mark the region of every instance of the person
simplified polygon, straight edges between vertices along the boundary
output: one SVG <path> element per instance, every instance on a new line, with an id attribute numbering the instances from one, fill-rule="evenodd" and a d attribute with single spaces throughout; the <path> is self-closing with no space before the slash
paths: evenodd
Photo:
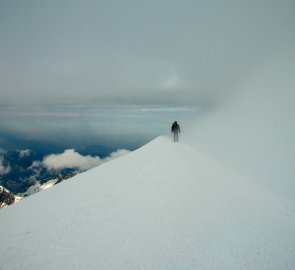
<path id="1" fill-rule="evenodd" d="M 173 125 L 172 123 L 171 131 L 173 134 L 173 141 L 176 142 L 178 141 L 178 135 L 181 131 L 180 132 L 180 127 L 178 123 L 176 122 L 178 121 L 174 121 Z"/>

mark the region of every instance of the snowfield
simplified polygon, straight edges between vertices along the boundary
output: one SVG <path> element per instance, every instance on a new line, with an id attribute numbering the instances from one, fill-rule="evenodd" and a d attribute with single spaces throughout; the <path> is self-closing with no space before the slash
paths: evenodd
<path id="1" fill-rule="evenodd" d="M 197 269 L 228 270 L 249 269 L 286 270 L 295 268 L 295 212 L 282 206 L 270 190 L 246 178 L 203 155 L 185 143 L 173 143 L 168 137 L 159 137 L 137 150 L 122 157 L 104 164 L 49 189 L 36 194 L 0 212 L 0 270 L 26 269 L 30 270 L 85 269 L 119 270 L 148 269 Z"/>

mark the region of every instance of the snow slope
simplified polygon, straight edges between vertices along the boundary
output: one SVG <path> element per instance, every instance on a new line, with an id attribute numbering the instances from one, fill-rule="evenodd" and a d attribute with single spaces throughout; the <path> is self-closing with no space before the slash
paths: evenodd
<path id="1" fill-rule="evenodd" d="M 101 269 L 105 270 L 116 269 L 215 269 L 235 270 L 240 269 L 278 269 L 295 269 L 295 213 L 281 206 L 270 191 L 243 177 L 193 150 L 190 146 L 183 143 L 172 143 L 168 137 L 159 137 L 138 150 L 79 175 L 52 188 L 30 197 L 0 212 L 0 270 L 25 269 L 55 269 Z"/>

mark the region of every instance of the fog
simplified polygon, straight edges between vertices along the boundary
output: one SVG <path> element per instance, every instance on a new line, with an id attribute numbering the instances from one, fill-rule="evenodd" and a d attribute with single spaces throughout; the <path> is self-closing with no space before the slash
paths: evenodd
<path id="1" fill-rule="evenodd" d="M 294 210 L 295 170 L 295 123 L 294 119 L 295 111 L 295 82 L 294 69 L 289 68 L 294 65 L 294 52 L 287 56 L 283 54 L 278 57 L 274 55 L 270 64 L 258 67 L 249 78 L 240 84 L 235 94 L 229 98 L 215 110 L 194 122 L 185 136 L 185 140 L 193 144 L 200 151 L 223 163 L 233 169 L 268 188 L 285 203 L 291 203 Z"/>

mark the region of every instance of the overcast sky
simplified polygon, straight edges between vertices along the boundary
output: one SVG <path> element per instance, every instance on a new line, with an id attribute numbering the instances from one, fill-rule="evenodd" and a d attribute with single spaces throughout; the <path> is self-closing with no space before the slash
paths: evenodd
<path id="1" fill-rule="evenodd" d="M 295 3 L 290 1 L 175 1 L 63 1 L 0 0 L 0 104 L 7 105 L 14 103 L 75 102 L 123 102 L 137 104 L 179 104 L 183 105 L 215 103 L 235 91 L 241 83 L 252 75 L 258 68 L 272 63 L 272 59 L 280 57 L 294 59 L 295 37 Z M 284 67 L 289 71 L 294 70 L 293 61 Z"/>

